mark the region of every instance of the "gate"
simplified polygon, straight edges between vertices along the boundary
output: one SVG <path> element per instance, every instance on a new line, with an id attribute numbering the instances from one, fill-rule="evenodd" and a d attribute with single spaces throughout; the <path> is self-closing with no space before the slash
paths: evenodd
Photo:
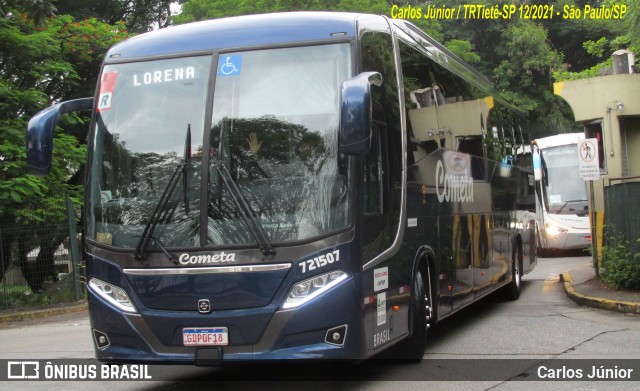
<path id="1" fill-rule="evenodd" d="M 67 217 L 48 221 L 33 222 L 38 219 L 23 219 L 29 223 L 6 219 L 0 220 L 0 310 L 15 309 L 36 306 L 45 306 L 60 303 L 77 301 L 86 296 L 82 285 L 84 272 L 81 262 L 76 210 L 71 200 L 67 197 L 58 199 L 45 200 L 43 206 L 54 215 Z"/>

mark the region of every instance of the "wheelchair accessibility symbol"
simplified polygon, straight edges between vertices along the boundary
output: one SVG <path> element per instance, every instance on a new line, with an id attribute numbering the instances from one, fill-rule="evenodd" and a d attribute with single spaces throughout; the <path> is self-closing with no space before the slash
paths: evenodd
<path id="1" fill-rule="evenodd" d="M 242 62 L 242 56 L 238 55 L 234 55 L 228 56 L 222 55 L 220 58 L 220 63 L 218 69 L 218 76 L 235 76 L 240 74 Z"/>

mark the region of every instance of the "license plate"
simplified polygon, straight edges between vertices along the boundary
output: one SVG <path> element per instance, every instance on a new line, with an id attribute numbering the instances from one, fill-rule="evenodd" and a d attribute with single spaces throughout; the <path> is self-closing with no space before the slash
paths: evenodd
<path id="1" fill-rule="evenodd" d="M 223 346 L 228 345 L 228 331 L 226 327 L 218 327 L 214 328 L 183 328 L 183 346 Z"/>

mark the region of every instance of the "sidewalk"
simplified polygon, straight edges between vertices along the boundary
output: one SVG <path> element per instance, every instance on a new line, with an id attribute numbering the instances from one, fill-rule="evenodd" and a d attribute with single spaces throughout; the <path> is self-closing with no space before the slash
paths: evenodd
<path id="1" fill-rule="evenodd" d="M 87 310 L 87 305 L 86 301 L 77 301 L 79 302 L 64 303 L 46 306 L 13 310 L 8 310 L 0 311 L 0 323 L 5 323 L 44 318 L 59 315 L 79 312 Z"/>
<path id="2" fill-rule="evenodd" d="M 595 271 L 592 267 L 588 266 L 583 268 L 574 269 L 560 274 L 560 280 L 563 284 L 566 292 L 570 299 L 580 305 L 630 314 L 640 314 L 640 292 L 635 291 L 615 290 L 610 287 L 599 279 L 595 277 Z"/>

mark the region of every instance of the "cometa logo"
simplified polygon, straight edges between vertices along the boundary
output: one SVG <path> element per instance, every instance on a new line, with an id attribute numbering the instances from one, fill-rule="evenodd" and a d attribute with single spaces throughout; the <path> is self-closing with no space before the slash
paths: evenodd
<path id="1" fill-rule="evenodd" d="M 197 255 L 191 255 L 187 253 L 180 254 L 179 260 L 180 264 L 184 265 L 203 264 L 228 263 L 235 262 L 235 253 L 228 253 L 222 252 L 217 254 Z"/>
<path id="2" fill-rule="evenodd" d="M 467 176 L 467 169 L 464 170 L 464 175 L 445 174 L 442 161 L 438 160 L 436 167 L 436 191 L 439 202 L 473 202 L 473 186 L 474 182 L 472 177 Z"/>

